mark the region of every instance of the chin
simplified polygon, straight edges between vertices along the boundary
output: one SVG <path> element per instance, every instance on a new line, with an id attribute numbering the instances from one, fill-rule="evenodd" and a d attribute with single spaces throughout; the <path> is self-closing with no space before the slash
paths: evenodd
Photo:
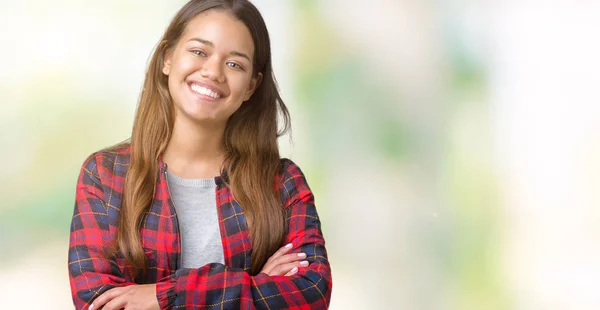
<path id="1" fill-rule="evenodd" d="M 187 115 L 189 119 L 195 123 L 217 123 L 219 122 L 219 118 L 215 115 L 203 113 L 188 113 Z"/>

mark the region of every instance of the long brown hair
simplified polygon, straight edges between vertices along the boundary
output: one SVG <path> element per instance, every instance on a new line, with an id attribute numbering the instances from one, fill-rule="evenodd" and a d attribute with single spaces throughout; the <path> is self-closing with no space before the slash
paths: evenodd
<path id="1" fill-rule="evenodd" d="M 152 202 L 158 170 L 158 158 L 165 150 L 172 134 L 174 123 L 174 107 L 168 88 L 168 77 L 162 73 L 164 55 L 170 49 L 175 47 L 190 20 L 202 12 L 211 9 L 224 10 L 244 23 L 250 31 L 255 47 L 252 76 L 257 77 L 259 71 L 263 76 L 262 81 L 248 102 L 244 103 L 227 121 L 224 135 L 225 157 L 223 170 L 234 197 L 244 210 L 253 244 L 251 263 L 251 274 L 257 274 L 270 256 L 282 245 L 285 232 L 285 217 L 276 185 L 276 176 L 280 168 L 280 158 L 277 139 L 291 128 L 289 113 L 279 94 L 272 70 L 270 39 L 262 16 L 253 4 L 246 0 L 193 0 L 185 4 L 174 17 L 157 46 L 151 58 L 138 105 L 131 137 L 131 159 L 125 182 L 120 217 L 119 229 L 116 235 L 115 250 L 121 252 L 136 274 L 147 267 L 140 237 L 140 230 L 146 213 Z M 278 131 L 278 115 L 283 124 Z"/>

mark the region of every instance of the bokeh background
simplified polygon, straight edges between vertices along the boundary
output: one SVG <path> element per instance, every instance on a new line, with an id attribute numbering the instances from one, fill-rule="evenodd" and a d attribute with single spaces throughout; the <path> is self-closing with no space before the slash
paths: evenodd
<path id="1" fill-rule="evenodd" d="M 266 19 L 272 36 L 275 73 L 293 120 L 293 143 L 286 137 L 281 140 L 282 154 L 300 164 L 316 196 L 333 271 L 334 287 L 330 309 L 599 309 L 600 249 L 600 23 L 599 1 L 373 0 L 254 0 Z M 148 57 L 170 19 L 185 1 L 160 1 L 0 0 L 0 309 L 72 309 L 67 270 L 68 235 L 79 168 L 88 154 L 128 138 Z"/>

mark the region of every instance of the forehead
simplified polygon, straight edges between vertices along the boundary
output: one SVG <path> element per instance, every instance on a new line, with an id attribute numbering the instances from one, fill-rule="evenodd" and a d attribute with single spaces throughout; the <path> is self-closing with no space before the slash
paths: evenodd
<path id="1" fill-rule="evenodd" d="M 211 9 L 201 13 L 190 20 L 182 36 L 182 42 L 186 42 L 193 38 L 198 38 L 212 42 L 216 49 L 223 50 L 226 52 L 235 51 L 247 53 L 249 55 L 253 55 L 254 45 L 251 34 L 245 24 L 224 10 Z"/>

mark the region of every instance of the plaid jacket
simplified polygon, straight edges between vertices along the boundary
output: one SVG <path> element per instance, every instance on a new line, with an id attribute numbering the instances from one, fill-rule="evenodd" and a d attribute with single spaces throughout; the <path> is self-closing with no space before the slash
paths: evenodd
<path id="1" fill-rule="evenodd" d="M 87 309 L 94 299 L 111 288 L 144 283 L 157 283 L 156 295 L 161 309 L 193 309 L 197 308 L 222 309 L 322 309 L 328 307 L 332 288 L 332 279 L 319 219 L 312 194 L 300 169 L 289 159 L 281 159 L 282 170 L 279 176 L 279 189 L 289 222 L 284 244 L 293 243 L 292 252 L 305 252 L 310 265 L 302 268 L 293 276 L 269 276 L 263 273 L 254 276 L 249 275 L 252 244 L 242 207 L 232 198 L 230 190 L 220 177 L 216 178 L 217 187 L 216 191 L 218 214 L 223 247 L 225 264 L 212 263 L 196 269 L 180 269 L 181 247 L 177 217 L 167 186 L 165 177 L 166 165 L 160 160 L 154 199 L 141 229 L 141 240 L 147 260 L 148 272 L 144 279 L 132 279 L 131 270 L 120 255 L 108 260 L 103 255 L 110 245 L 118 226 L 123 187 L 129 161 L 129 146 L 114 151 L 100 151 L 90 156 L 83 164 L 76 188 L 76 201 L 70 230 L 69 261 L 68 266 L 73 300 L 77 309 Z"/>

